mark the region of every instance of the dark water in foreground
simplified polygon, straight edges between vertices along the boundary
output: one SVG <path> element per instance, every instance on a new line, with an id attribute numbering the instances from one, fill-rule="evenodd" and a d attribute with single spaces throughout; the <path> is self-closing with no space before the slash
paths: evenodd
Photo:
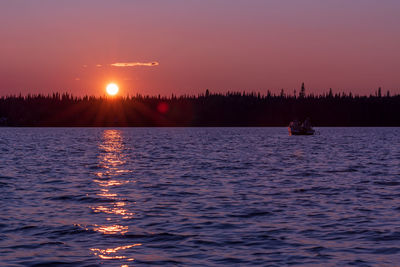
<path id="1" fill-rule="evenodd" d="M 81 266 L 139 266 L 143 265 L 232 266 L 280 266 L 293 264 L 331 266 L 391 266 L 400 264 L 400 128 L 322 128 L 317 136 L 288 136 L 286 128 L 143 128 L 139 129 L 61 128 L 0 128 L 0 266 L 23 266 L 47 264 Z"/>

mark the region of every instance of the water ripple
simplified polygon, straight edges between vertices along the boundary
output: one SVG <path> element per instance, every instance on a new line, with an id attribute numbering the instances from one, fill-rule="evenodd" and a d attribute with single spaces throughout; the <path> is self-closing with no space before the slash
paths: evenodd
<path id="1" fill-rule="evenodd" d="M 136 266 L 140 265 L 203 266 L 284 266 L 288 265 L 343 266 L 394 266 L 400 262 L 400 225 L 399 214 L 400 180 L 400 132 L 399 128 L 322 128 L 317 136 L 288 136 L 284 128 L 142 128 L 138 129 L 66 128 L 4 128 L 0 133 L 0 186 L 2 193 L 0 204 L 0 266 Z"/>

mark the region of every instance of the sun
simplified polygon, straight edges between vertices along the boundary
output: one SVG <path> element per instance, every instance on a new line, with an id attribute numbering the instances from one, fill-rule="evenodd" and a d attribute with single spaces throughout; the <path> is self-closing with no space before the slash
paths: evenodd
<path id="1" fill-rule="evenodd" d="M 111 83 L 107 85 L 106 90 L 109 95 L 113 96 L 117 94 L 119 90 L 119 89 L 118 85 L 114 83 Z"/>

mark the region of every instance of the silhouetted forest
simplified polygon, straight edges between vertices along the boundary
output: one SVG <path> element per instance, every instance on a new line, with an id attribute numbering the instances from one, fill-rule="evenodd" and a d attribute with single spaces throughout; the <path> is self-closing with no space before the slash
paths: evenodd
<path id="1" fill-rule="evenodd" d="M 298 93 L 286 94 L 283 90 L 277 95 L 268 92 L 264 95 L 257 93 L 229 92 L 225 94 L 217 94 L 211 93 L 207 90 L 203 93 L 196 96 L 173 96 L 169 97 L 151 96 L 118 97 L 114 98 L 100 97 L 75 97 L 67 93 L 61 94 L 44 95 L 10 96 L 0 98 L 0 125 L 5 126 L 132 126 L 287 126 L 291 120 L 310 117 L 314 126 L 400 126 L 400 95 L 391 96 L 389 92 L 383 94 L 380 88 L 371 96 L 353 96 L 352 94 L 338 93 L 333 94 L 332 90 L 320 95 L 306 94 L 304 84 Z"/>

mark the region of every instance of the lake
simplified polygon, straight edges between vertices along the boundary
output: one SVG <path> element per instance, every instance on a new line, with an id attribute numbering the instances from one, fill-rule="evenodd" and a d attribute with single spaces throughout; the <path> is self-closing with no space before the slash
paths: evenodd
<path id="1" fill-rule="evenodd" d="M 286 265 L 345 266 L 391 266 L 400 263 L 400 128 L 319 128 L 316 136 L 289 136 L 286 128 L 0 128 L 0 266 L 141 266 L 145 265 L 196 266 L 281 266 Z"/>

